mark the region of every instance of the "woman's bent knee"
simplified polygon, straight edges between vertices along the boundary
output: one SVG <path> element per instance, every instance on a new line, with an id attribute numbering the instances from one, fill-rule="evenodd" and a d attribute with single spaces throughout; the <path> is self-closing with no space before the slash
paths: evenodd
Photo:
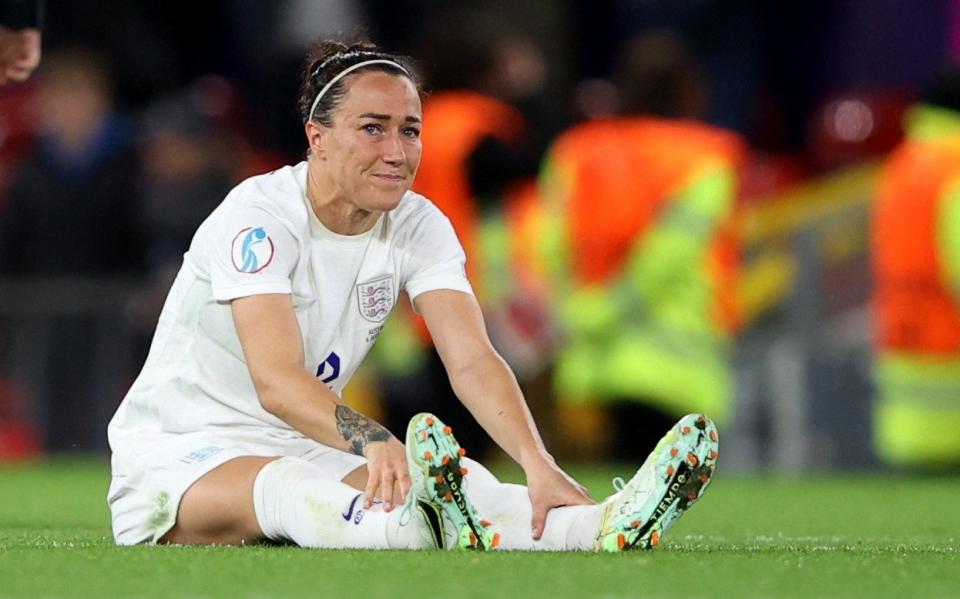
<path id="1" fill-rule="evenodd" d="M 212 470 L 196 481 L 185 493 L 180 503 L 175 526 L 158 540 L 159 544 L 222 545 L 237 545 L 252 544 L 262 540 L 263 534 L 257 521 L 253 500 L 253 489 L 256 478 L 263 466 L 278 458 L 246 456 L 233 459 Z"/>

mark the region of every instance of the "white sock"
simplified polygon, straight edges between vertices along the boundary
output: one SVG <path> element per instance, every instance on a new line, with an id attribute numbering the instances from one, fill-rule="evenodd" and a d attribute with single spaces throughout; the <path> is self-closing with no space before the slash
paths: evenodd
<path id="1" fill-rule="evenodd" d="M 532 508 L 526 486 L 502 483 L 479 463 L 465 458 L 464 465 L 468 470 L 466 492 L 482 517 L 492 522 L 493 529 L 501 535 L 500 549 L 562 551 L 591 551 L 598 533 L 603 511 L 603 504 L 554 508 L 548 513 L 543 534 L 539 542 L 532 539 Z"/>
<path id="2" fill-rule="evenodd" d="M 254 482 L 253 496 L 256 519 L 267 539 L 283 542 L 291 541 L 302 547 L 392 549 L 420 548 L 425 546 L 424 539 L 417 527 L 419 515 L 415 513 L 401 519 L 402 507 L 386 513 L 378 503 L 368 510 L 363 508 L 363 494 L 345 483 L 325 477 L 321 469 L 305 460 L 291 457 L 285 457 L 269 463 L 260 470 Z"/>

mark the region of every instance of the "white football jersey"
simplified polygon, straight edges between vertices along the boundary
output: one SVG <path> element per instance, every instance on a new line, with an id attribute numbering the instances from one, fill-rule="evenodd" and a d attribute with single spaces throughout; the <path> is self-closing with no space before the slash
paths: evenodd
<path id="1" fill-rule="evenodd" d="M 262 408 L 247 368 L 232 317 L 230 300 L 258 294 L 290 294 L 304 343 L 305 367 L 339 395 L 376 339 L 403 289 L 411 299 L 428 290 L 449 289 L 473 293 L 464 271 L 465 255 L 449 221 L 428 199 L 408 191 L 396 209 L 384 214 L 369 232 L 351 237 L 333 233 L 320 223 L 306 199 L 306 162 L 248 179 L 236 187 L 198 229 L 164 305 L 146 363 L 109 425 L 110 444 L 114 452 L 147 440 L 151 435 L 254 426 L 281 434 L 299 435 L 291 427 Z"/>

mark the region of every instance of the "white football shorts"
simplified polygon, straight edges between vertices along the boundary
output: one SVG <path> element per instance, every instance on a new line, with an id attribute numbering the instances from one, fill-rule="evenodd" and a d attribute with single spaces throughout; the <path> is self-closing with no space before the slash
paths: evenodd
<path id="1" fill-rule="evenodd" d="M 174 526 L 180 501 L 187 489 L 208 472 L 234 458 L 246 456 L 282 457 L 289 456 L 307 460 L 321 468 L 332 479 L 341 480 L 354 470 L 366 464 L 365 458 L 320 444 L 310 439 L 284 431 L 256 430 L 152 435 L 148 438 L 137 439 L 131 448 L 114 453 L 112 479 L 107 499 L 111 510 L 113 534 L 117 545 L 154 544 Z"/>

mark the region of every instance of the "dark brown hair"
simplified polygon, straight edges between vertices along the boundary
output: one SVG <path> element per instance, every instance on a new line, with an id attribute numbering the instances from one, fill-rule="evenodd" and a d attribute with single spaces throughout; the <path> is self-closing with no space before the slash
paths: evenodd
<path id="1" fill-rule="evenodd" d="M 331 113 L 341 101 L 347 90 L 345 80 L 354 74 L 372 71 L 379 71 L 409 77 L 416 87 L 418 93 L 422 95 L 422 83 L 417 76 L 412 62 L 408 57 L 385 52 L 371 42 L 359 42 L 348 45 L 340 42 L 325 40 L 316 44 L 305 62 L 301 77 L 298 107 L 304 125 L 310 117 L 310 109 L 319 91 L 332 79 L 345 69 L 358 63 L 370 60 L 389 60 L 402 66 L 406 73 L 390 65 L 381 63 L 362 67 L 335 83 L 324 95 L 313 114 L 313 120 L 327 127 L 332 125 Z"/>

